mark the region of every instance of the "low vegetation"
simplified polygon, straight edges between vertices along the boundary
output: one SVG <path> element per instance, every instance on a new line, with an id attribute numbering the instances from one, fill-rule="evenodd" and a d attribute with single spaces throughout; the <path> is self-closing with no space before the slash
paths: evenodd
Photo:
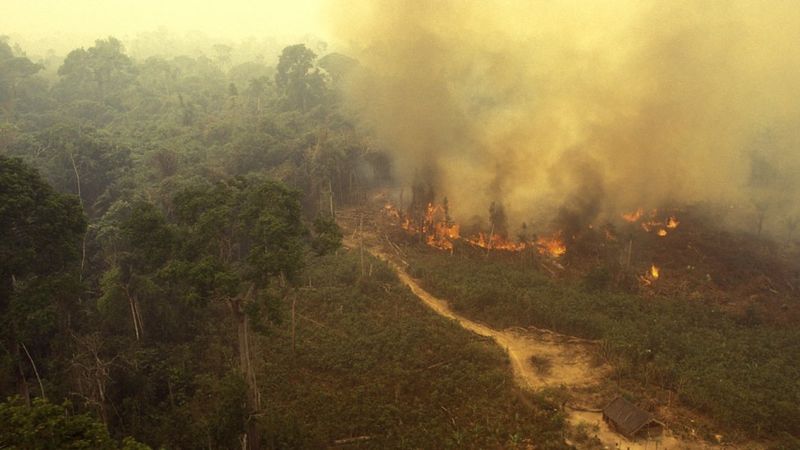
<path id="1" fill-rule="evenodd" d="M 544 399 L 520 391 L 514 384 L 506 356 L 493 342 L 463 330 L 456 323 L 439 317 L 425 308 L 396 278 L 384 263 L 368 258 L 365 263 L 372 276 L 361 277 L 358 253 L 346 253 L 319 258 L 308 270 L 303 287 L 292 294 L 296 301 L 294 350 L 292 344 L 290 303 L 282 302 L 274 311 L 281 324 L 271 326 L 260 341 L 264 350 L 261 372 L 265 405 L 269 405 L 265 425 L 270 447 L 320 448 L 342 440 L 364 437 L 359 446 L 372 448 L 512 448 L 535 444 L 537 448 L 562 448 L 563 417 L 555 405 Z"/>
<path id="2" fill-rule="evenodd" d="M 795 439 L 800 428 L 800 386 L 797 382 L 800 365 L 800 349 L 791 343 L 800 340 L 800 332 L 797 328 L 745 321 L 695 300 L 659 296 L 644 298 L 635 294 L 609 290 L 601 284 L 553 280 L 543 273 L 516 258 L 451 256 L 443 252 L 409 248 L 409 260 L 415 272 L 432 292 L 450 300 L 454 309 L 468 316 L 501 328 L 512 326 L 537 326 L 576 336 L 602 340 L 602 356 L 614 367 L 617 382 L 634 381 L 639 386 L 676 393 L 681 402 L 716 419 L 720 423 L 758 437 Z"/>

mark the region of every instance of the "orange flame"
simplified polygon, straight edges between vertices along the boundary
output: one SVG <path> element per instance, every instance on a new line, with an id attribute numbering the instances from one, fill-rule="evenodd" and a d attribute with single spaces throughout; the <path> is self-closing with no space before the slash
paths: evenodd
<path id="1" fill-rule="evenodd" d="M 622 214 L 622 218 L 628 222 L 632 223 L 637 221 L 641 218 L 645 211 L 641 208 L 639 208 L 635 211 L 631 212 Z"/>
<path id="2" fill-rule="evenodd" d="M 481 232 L 476 235 L 467 238 L 461 237 L 459 224 L 451 223 L 442 206 L 429 203 L 426 208 L 422 224 L 418 224 L 412 217 L 404 216 L 391 204 L 384 205 L 383 213 L 390 218 L 399 222 L 401 227 L 410 233 L 423 234 L 427 245 L 440 249 L 452 251 L 456 240 L 463 240 L 475 246 L 487 249 L 493 249 L 509 251 L 521 251 L 533 246 L 530 242 L 514 242 L 498 234 L 489 234 Z M 536 242 L 537 249 L 541 254 L 550 256 L 555 258 L 563 255 L 567 249 L 561 238 L 559 233 L 552 236 L 540 237 Z"/>
<path id="3" fill-rule="evenodd" d="M 524 242 L 513 242 L 508 240 L 497 234 L 493 234 L 489 236 L 485 233 L 479 231 L 478 235 L 473 236 L 466 239 L 470 244 L 487 249 L 497 249 L 511 251 L 522 251 L 529 246 Z"/>
<path id="4" fill-rule="evenodd" d="M 657 280 L 659 278 L 660 270 L 657 266 L 653 264 L 650 269 L 650 276 L 651 276 L 653 280 Z"/>
<path id="5" fill-rule="evenodd" d="M 426 208 L 424 223 L 420 231 L 426 235 L 426 243 L 433 247 L 445 250 L 452 250 L 454 247 L 453 240 L 460 238 L 460 228 L 458 224 L 451 224 L 448 219 L 444 209 L 442 206 L 429 203 Z"/>
<path id="6" fill-rule="evenodd" d="M 680 223 L 674 216 L 670 216 L 667 222 L 666 227 L 670 229 L 674 229 L 677 228 Z"/>
<path id="7" fill-rule="evenodd" d="M 387 203 L 384 207 L 382 211 L 384 215 L 394 220 L 399 220 L 400 218 L 400 213 L 394 205 Z"/>
<path id="8" fill-rule="evenodd" d="M 560 238 L 560 233 L 550 236 L 539 237 L 536 242 L 540 254 L 547 255 L 556 258 L 565 254 L 567 250 L 566 246 Z"/>
<path id="9" fill-rule="evenodd" d="M 648 212 L 649 220 L 643 220 L 639 222 L 645 215 L 643 208 L 639 208 L 635 211 L 621 214 L 623 219 L 630 223 L 634 223 L 638 222 L 644 231 L 651 232 L 655 230 L 658 236 L 663 237 L 669 233 L 665 229 L 676 229 L 680 223 L 675 216 L 669 216 L 666 221 L 661 221 L 657 220 L 658 211 L 656 208 L 649 213 Z"/>

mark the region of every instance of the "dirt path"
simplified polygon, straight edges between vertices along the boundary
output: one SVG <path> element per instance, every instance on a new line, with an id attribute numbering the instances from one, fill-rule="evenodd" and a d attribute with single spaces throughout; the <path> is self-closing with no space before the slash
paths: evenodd
<path id="1" fill-rule="evenodd" d="M 363 250 L 387 262 L 400 278 L 423 303 L 439 315 L 456 321 L 464 328 L 479 335 L 492 338 L 508 354 L 516 381 L 522 388 L 534 391 L 549 387 L 563 387 L 570 391 L 580 390 L 585 391 L 600 385 L 609 371 L 608 367 L 592 365 L 591 351 L 592 343 L 576 338 L 562 335 L 545 330 L 514 328 L 498 330 L 464 317 L 453 311 L 445 300 L 438 298 L 422 288 L 418 282 L 408 274 L 401 258 L 384 252 L 384 246 L 374 234 L 368 232 L 363 235 Z M 630 441 L 610 430 L 602 420 L 600 412 L 578 411 L 568 408 L 568 421 L 573 428 L 585 427 L 589 436 L 600 440 L 604 448 L 635 450 L 658 449 L 704 449 L 721 448 L 701 442 L 679 439 L 667 431 L 656 441 Z M 362 244 L 361 239 L 354 234 L 344 238 L 344 246 L 357 250 Z M 543 363 L 536 367 L 533 360 L 534 356 Z M 571 442 L 580 449 L 586 446 Z"/>
<path id="2" fill-rule="evenodd" d="M 371 253 L 389 262 L 402 282 L 408 286 L 416 296 L 439 315 L 457 321 L 462 327 L 479 335 L 492 338 L 508 353 L 518 385 L 531 390 L 535 390 L 550 386 L 584 387 L 594 384 L 597 376 L 591 368 L 589 356 L 580 344 L 561 343 L 562 337 L 555 335 L 535 335 L 523 329 L 496 330 L 486 325 L 468 319 L 454 312 L 445 301 L 431 294 L 425 290 L 400 267 L 385 255 L 370 249 Z M 547 369 L 536 369 L 531 362 L 533 355 L 549 363 Z"/>

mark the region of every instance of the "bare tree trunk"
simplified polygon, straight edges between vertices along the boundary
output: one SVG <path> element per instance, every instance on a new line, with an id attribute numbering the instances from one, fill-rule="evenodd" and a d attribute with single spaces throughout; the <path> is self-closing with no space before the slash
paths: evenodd
<path id="1" fill-rule="evenodd" d="M 403 210 L 404 194 L 404 188 L 401 188 L 399 196 L 399 205 L 398 210 L 399 210 L 401 214 L 403 214 Z"/>
<path id="2" fill-rule="evenodd" d="M 136 339 L 138 342 L 141 338 L 140 331 L 139 315 L 135 304 L 135 300 L 130 294 L 127 284 L 124 289 L 129 302 Z"/>
<path id="3" fill-rule="evenodd" d="M 332 184 L 329 178 L 328 182 L 329 188 L 329 193 L 330 211 L 331 217 L 335 219 L 335 215 L 334 204 L 333 195 Z"/>
<path id="4" fill-rule="evenodd" d="M 133 304 L 137 322 L 138 323 L 139 331 L 139 335 L 140 333 L 143 337 L 143 323 L 142 318 L 140 313 L 140 309 L 138 304 L 138 300 L 136 295 L 134 295 L 133 298 Z"/>
<path id="5" fill-rule="evenodd" d="M 101 413 L 101 418 L 104 424 L 108 426 L 108 415 L 106 406 L 105 389 L 105 385 L 104 380 L 100 377 L 102 376 L 102 372 L 96 376 L 96 381 L 98 389 L 98 394 Z"/>
<path id="6" fill-rule="evenodd" d="M 292 300 L 292 309 L 291 316 L 292 324 L 291 337 L 292 349 L 292 353 L 294 356 L 296 349 L 296 295 L 293 295 Z"/>
<path id="7" fill-rule="evenodd" d="M 360 256 L 361 276 L 363 277 L 365 272 L 364 269 L 364 260 L 363 237 L 363 213 L 360 218 L 359 225 L 359 234 L 360 252 Z"/>
<path id="8" fill-rule="evenodd" d="M 19 391 L 21 395 L 25 400 L 27 405 L 30 405 L 30 392 L 25 373 L 20 352 L 20 346 L 16 345 L 16 350 L 18 362 L 18 366 L 19 376 L 17 382 Z"/>
<path id="9" fill-rule="evenodd" d="M 492 247 L 492 238 L 494 234 L 494 223 L 492 223 L 487 243 L 487 248 L 486 255 L 487 259 L 488 257 Z"/>
<path id="10" fill-rule="evenodd" d="M 38 370 L 34 361 L 27 348 L 24 343 L 20 342 L 21 346 L 28 358 L 30 362 L 40 388 L 41 394 L 43 399 L 46 399 L 44 388 Z"/>
<path id="11" fill-rule="evenodd" d="M 83 236 L 82 243 L 82 247 L 81 260 L 79 276 L 79 281 L 82 281 L 82 277 L 85 265 L 86 257 L 86 244 L 87 236 L 89 232 L 89 227 L 87 227 L 86 231 Z"/>
<path id="12" fill-rule="evenodd" d="M 132 320 L 135 332 L 136 340 L 139 341 L 140 337 L 137 319 L 137 315 L 136 314 L 134 305 L 131 297 L 128 297 L 132 316 Z"/>
<path id="13" fill-rule="evenodd" d="M 80 175 L 75 162 L 74 156 L 72 152 L 70 152 L 69 155 L 72 166 L 75 174 L 76 182 L 77 193 L 82 210 L 84 207 L 83 201 L 81 193 L 81 186 Z"/>
<path id="14" fill-rule="evenodd" d="M 88 403 L 96 405 L 98 408 L 100 417 L 104 424 L 108 425 L 108 412 L 105 391 L 106 384 L 109 377 L 109 367 L 114 361 L 103 361 L 100 356 L 102 349 L 102 338 L 96 334 L 82 338 L 73 334 L 72 336 L 77 343 L 79 349 L 85 349 L 88 360 L 87 362 L 80 353 L 73 356 L 72 363 L 73 367 L 80 370 L 77 382 L 79 386 L 79 390 L 86 398 Z"/>
<path id="15" fill-rule="evenodd" d="M 260 400 L 260 396 L 257 385 L 255 372 L 252 363 L 247 318 L 243 311 L 242 301 L 250 299 L 254 292 L 255 287 L 251 285 L 246 294 L 242 297 L 230 300 L 229 303 L 237 327 L 238 345 L 240 365 L 240 369 L 248 387 L 246 398 L 249 416 L 246 428 L 245 444 L 243 446 L 250 450 L 260 450 L 260 445 L 259 436 L 255 421 L 250 419 L 261 410 Z"/>
<path id="16" fill-rule="evenodd" d="M 83 201 L 82 196 L 80 175 L 72 152 L 70 152 L 69 155 L 72 167 L 75 175 L 76 183 L 77 194 L 79 198 L 79 202 L 82 210 L 85 210 Z M 82 280 L 82 275 L 84 270 L 86 257 L 86 237 L 89 231 L 87 226 L 87 229 L 83 236 L 82 247 L 82 252 L 79 279 Z"/>

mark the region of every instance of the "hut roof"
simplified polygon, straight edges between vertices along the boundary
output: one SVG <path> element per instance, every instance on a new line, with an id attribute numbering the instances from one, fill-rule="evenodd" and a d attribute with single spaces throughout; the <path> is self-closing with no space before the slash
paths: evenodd
<path id="1" fill-rule="evenodd" d="M 617 397 L 608 404 L 603 410 L 603 415 L 614 423 L 617 430 L 625 436 L 632 437 L 637 433 L 645 426 L 651 423 L 656 423 L 663 426 L 663 423 L 659 422 L 651 413 L 645 411 L 621 397 Z"/>

